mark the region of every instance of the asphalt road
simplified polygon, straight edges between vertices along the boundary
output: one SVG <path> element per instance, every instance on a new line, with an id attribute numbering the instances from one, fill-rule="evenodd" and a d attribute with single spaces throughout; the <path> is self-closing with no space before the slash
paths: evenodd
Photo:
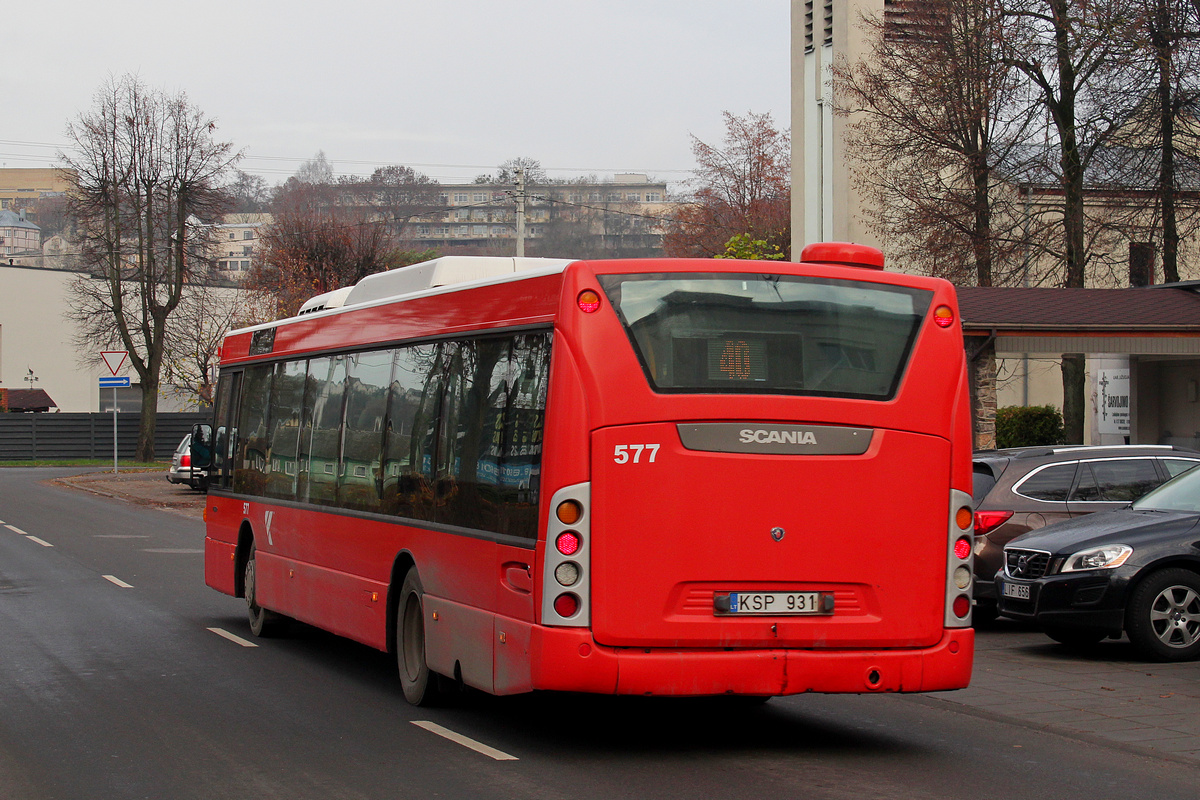
<path id="1" fill-rule="evenodd" d="M 202 522 L 176 513 L 50 485 L 53 470 L 0 469 L 0 796 L 4 800 L 104 800 L 108 798 L 472 798 L 997 798 L 1193 798 L 1200 794 L 1200 766 L 1102 742 L 1073 738 L 929 696 L 799 696 L 750 707 L 735 702 L 543 695 L 502 698 L 467 695 L 444 709 L 415 709 L 404 702 L 389 656 L 299 625 L 286 638 L 251 641 L 241 602 L 205 588 L 202 573 Z"/>

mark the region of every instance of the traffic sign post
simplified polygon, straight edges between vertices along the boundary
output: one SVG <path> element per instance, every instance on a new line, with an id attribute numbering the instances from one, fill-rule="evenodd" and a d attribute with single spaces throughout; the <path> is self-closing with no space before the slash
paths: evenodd
<path id="1" fill-rule="evenodd" d="M 128 355 L 127 351 L 102 351 L 101 355 L 108 369 L 113 377 L 99 377 L 99 385 L 101 389 L 111 387 L 113 394 L 113 472 L 118 473 L 118 459 L 117 388 L 129 387 L 131 384 L 129 376 L 116 376 L 117 371 L 123 366 Z"/>

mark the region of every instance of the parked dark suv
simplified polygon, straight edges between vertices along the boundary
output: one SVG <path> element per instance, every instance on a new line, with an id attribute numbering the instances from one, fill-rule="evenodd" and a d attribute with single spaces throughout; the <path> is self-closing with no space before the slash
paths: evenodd
<path id="1" fill-rule="evenodd" d="M 1016 536 L 1052 523 L 1098 511 L 1124 507 L 1167 480 L 1200 464 L 1200 452 L 1171 446 L 1129 445 L 1121 446 L 1075 446 L 1019 448 L 975 452 L 974 459 L 975 549 L 975 619 L 982 622 L 996 617 L 996 594 L 994 579 L 1004 562 L 1003 546 Z"/>

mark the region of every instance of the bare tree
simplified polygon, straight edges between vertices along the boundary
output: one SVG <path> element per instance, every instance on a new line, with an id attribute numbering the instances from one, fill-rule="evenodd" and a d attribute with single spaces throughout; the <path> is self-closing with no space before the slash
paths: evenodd
<path id="1" fill-rule="evenodd" d="M 1190 0 L 1137 0 L 1139 27 L 1126 33 L 1137 46 L 1122 87 L 1121 103 L 1128 109 L 1100 171 L 1122 194 L 1121 212 L 1111 224 L 1125 238 L 1152 249 L 1145 266 L 1151 268 L 1153 243 L 1160 240 L 1164 280 L 1178 282 L 1180 241 L 1194 234 L 1200 221 L 1200 208 L 1193 198 L 1200 170 L 1197 146 L 1200 140 L 1200 8 Z M 1140 277 L 1149 281 L 1152 273 Z"/>
<path id="2" fill-rule="evenodd" d="M 93 350 L 126 349 L 141 386 L 142 410 L 136 458 L 145 462 L 153 459 L 158 393 L 168 339 L 168 321 L 179 305 L 202 244 L 196 240 L 206 228 L 192 224 L 190 218 L 216 215 L 226 202 L 219 188 L 223 174 L 238 159 L 230 143 L 215 140 L 216 123 L 190 104 L 185 94 L 171 96 L 149 88 L 133 75 L 108 81 L 97 93 L 93 108 L 68 124 L 67 134 L 73 146 L 72 154 L 59 154 L 65 167 L 74 172 L 70 204 L 80 230 L 83 265 L 92 274 L 75 281 L 73 318 L 80 324 L 79 347 Z"/>
<path id="3" fill-rule="evenodd" d="M 726 253 L 726 244 L 735 235 L 749 233 L 786 253 L 790 251 L 790 132 L 777 129 L 770 114 L 748 113 L 741 118 L 727 111 L 723 113 L 726 131 L 721 147 L 710 145 L 693 136 L 693 153 L 698 163 L 693 194 L 679 209 L 664 238 L 664 251 L 671 256 L 712 256 Z"/>
<path id="4" fill-rule="evenodd" d="M 334 176 L 332 167 L 323 150 L 319 150 L 312 159 L 303 162 L 293 177 L 301 182 L 311 184 L 329 184 L 333 182 Z"/>
<path id="5" fill-rule="evenodd" d="M 227 188 L 232 200 L 232 211 L 243 213 L 260 213 L 266 211 L 271 199 L 271 193 L 265 179 L 258 175 L 247 173 L 241 170 L 234 170 L 233 179 Z"/>
<path id="6" fill-rule="evenodd" d="M 1085 179 L 1094 157 L 1108 145 L 1120 125 L 1122 107 L 1113 101 L 1118 78 L 1128 67 L 1134 44 L 1128 32 L 1137 29 L 1137 8 L 1127 0 L 1007 0 L 1007 15 L 1013 22 L 1005 41 L 1008 61 L 1031 82 L 1052 125 L 1053 137 L 1048 144 L 1044 168 L 1055 176 L 1061 196 L 1063 286 L 1085 287 L 1089 255 L 1085 208 Z M 1085 361 L 1082 353 L 1069 353 L 1062 356 L 1064 426 L 1068 443 L 1083 442 L 1085 406 Z"/>
<path id="7" fill-rule="evenodd" d="M 861 23 L 871 44 L 867 55 L 855 64 L 843 60 L 832 67 L 836 112 L 849 118 L 847 144 L 854 157 L 855 181 L 872 201 L 867 212 L 873 227 L 896 257 L 917 270 L 968 285 L 1002 285 L 1020 282 L 1028 230 L 1011 185 L 1018 177 L 1020 149 L 1033 121 L 1017 72 L 1004 61 L 1001 44 L 1005 34 L 1000 0 L 898 0 L 884 13 L 864 18 Z"/>

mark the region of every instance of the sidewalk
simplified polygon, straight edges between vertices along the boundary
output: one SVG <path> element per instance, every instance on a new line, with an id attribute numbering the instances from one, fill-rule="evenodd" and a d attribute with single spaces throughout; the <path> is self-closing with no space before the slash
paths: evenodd
<path id="1" fill-rule="evenodd" d="M 166 479 L 166 470 L 157 471 L 94 472 L 53 480 L 56 484 L 159 509 L 198 519 L 203 517 L 205 494 L 194 490 L 184 484 L 171 484 Z"/>
<path id="2" fill-rule="evenodd" d="M 1109 640 L 1084 651 L 1059 645 L 1040 632 L 1003 619 L 988 628 L 977 631 L 975 666 L 970 688 L 933 697 L 962 705 L 984 716 L 1000 717 L 1076 738 L 1110 745 L 1115 743 L 1153 754 L 1200 765 L 1200 662 L 1167 664 L 1138 660 L 1127 640 Z"/>

